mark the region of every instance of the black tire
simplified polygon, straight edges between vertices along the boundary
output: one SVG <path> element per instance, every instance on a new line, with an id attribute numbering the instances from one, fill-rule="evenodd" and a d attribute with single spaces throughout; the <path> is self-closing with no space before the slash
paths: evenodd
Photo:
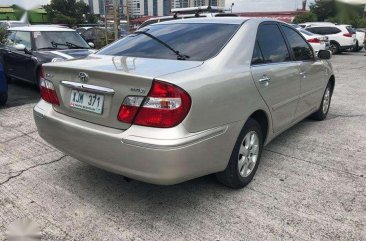
<path id="1" fill-rule="evenodd" d="M 340 53 L 340 47 L 338 43 L 336 42 L 331 42 L 330 45 L 330 49 L 329 49 L 332 53 L 334 55 Z"/>
<path id="2" fill-rule="evenodd" d="M 357 42 L 356 40 L 356 45 L 354 47 L 352 51 L 355 52 L 359 52 L 360 51 L 359 46 L 358 40 Z"/>
<path id="3" fill-rule="evenodd" d="M 320 121 L 326 119 L 328 113 L 330 108 L 332 93 L 333 95 L 333 88 L 331 84 L 329 82 L 324 92 L 323 96 L 319 109 L 309 117 L 315 120 Z M 329 89 L 329 97 L 328 104 L 326 108 L 324 108 L 324 105 L 327 103 L 323 100 L 326 98 L 327 92 Z"/>
<path id="4" fill-rule="evenodd" d="M 226 168 L 223 172 L 216 173 L 216 177 L 218 181 L 227 186 L 233 188 L 242 188 L 249 184 L 253 178 L 257 170 L 262 152 L 263 148 L 263 135 L 260 124 L 255 120 L 250 118 L 246 123 L 240 133 L 233 150 L 228 164 Z M 241 147 L 245 147 L 245 143 L 244 138 L 248 135 L 246 134 L 250 135 L 256 132 L 258 139 L 258 152 L 255 163 L 251 163 L 252 167 L 250 173 L 245 177 L 240 174 L 239 165 L 239 159 L 244 156 L 240 154 Z M 248 149 L 249 154 L 252 149 Z"/>
<path id="5" fill-rule="evenodd" d="M 6 92 L 4 93 L 0 93 L 0 106 L 5 106 L 6 103 L 8 98 L 8 93 Z"/>

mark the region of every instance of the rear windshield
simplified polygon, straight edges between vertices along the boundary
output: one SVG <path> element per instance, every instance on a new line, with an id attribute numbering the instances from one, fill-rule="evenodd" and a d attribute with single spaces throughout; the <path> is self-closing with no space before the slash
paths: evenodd
<path id="1" fill-rule="evenodd" d="M 138 31 L 145 31 L 149 34 L 154 36 L 168 45 L 181 54 L 190 57 L 186 60 L 199 61 L 203 61 L 213 57 L 220 51 L 236 32 L 240 25 L 234 24 L 220 24 L 204 23 L 200 24 L 194 23 L 178 23 L 176 24 L 161 24 L 153 25 L 143 28 Z M 165 46 L 157 40 L 143 34 L 132 34 L 106 47 L 97 53 L 103 55 L 138 57 L 166 59 L 177 59 L 177 55 L 170 49 Z"/>
<path id="2" fill-rule="evenodd" d="M 302 29 L 296 29 L 299 31 L 304 34 L 309 36 L 313 36 L 314 34 L 306 30 Z"/>

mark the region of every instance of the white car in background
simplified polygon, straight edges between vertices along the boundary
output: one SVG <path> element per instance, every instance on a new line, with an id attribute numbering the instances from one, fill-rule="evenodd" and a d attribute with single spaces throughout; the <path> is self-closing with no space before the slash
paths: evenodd
<path id="1" fill-rule="evenodd" d="M 306 30 L 315 34 L 323 35 L 328 37 L 330 42 L 330 49 L 334 55 L 335 54 L 348 50 L 353 50 L 356 45 L 357 40 L 356 39 L 356 34 L 352 27 L 345 25 L 338 25 L 331 23 L 318 23 L 316 22 L 314 23 L 299 24 L 299 26 L 305 26 L 305 30 Z"/>
<path id="2" fill-rule="evenodd" d="M 316 55 L 321 50 L 329 50 L 330 44 L 329 38 L 326 36 L 324 36 L 312 33 L 306 30 L 301 28 L 302 27 L 297 27 L 295 26 L 298 31 L 302 34 L 307 41 L 312 47 Z"/>
<path id="3" fill-rule="evenodd" d="M 363 49 L 361 48 L 364 48 L 365 34 L 365 32 L 359 31 L 358 31 L 350 25 L 341 25 L 339 26 L 344 26 L 349 28 L 353 30 L 356 35 L 356 43 L 353 50 L 355 52 L 357 52 Z"/>

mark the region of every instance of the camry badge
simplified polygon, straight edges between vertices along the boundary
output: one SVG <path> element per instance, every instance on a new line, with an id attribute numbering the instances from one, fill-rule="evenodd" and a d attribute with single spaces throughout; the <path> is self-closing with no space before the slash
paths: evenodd
<path id="1" fill-rule="evenodd" d="M 89 80 L 89 76 L 85 73 L 84 72 L 80 72 L 78 75 L 78 77 L 80 80 L 80 81 L 84 83 L 88 81 Z"/>

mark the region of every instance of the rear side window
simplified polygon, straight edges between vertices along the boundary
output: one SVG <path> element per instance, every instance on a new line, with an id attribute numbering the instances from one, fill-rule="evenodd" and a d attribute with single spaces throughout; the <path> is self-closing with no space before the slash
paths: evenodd
<path id="1" fill-rule="evenodd" d="M 253 65 L 265 63 L 264 62 L 263 56 L 259 47 L 258 41 L 257 40 L 254 48 L 254 50 L 252 60 L 252 62 L 251 62 Z"/>
<path id="2" fill-rule="evenodd" d="M 330 27 L 329 30 L 329 34 L 336 34 L 341 32 L 341 30 L 336 27 Z"/>
<path id="3" fill-rule="evenodd" d="M 148 26 L 138 31 L 144 31 L 162 41 L 181 54 L 188 56 L 187 60 L 198 61 L 203 61 L 213 57 L 221 50 L 236 32 L 240 25 L 235 24 L 187 23 L 174 23 L 170 24 L 159 24 Z M 99 51 L 98 54 L 102 55 L 123 56 L 166 59 L 177 59 L 177 55 L 170 49 L 155 39 L 140 33 L 141 34 L 134 33 L 114 43 Z"/>
<path id="4" fill-rule="evenodd" d="M 356 34 L 356 30 L 350 26 L 347 26 L 346 28 L 348 32 L 352 34 Z"/>
<path id="5" fill-rule="evenodd" d="M 276 63 L 281 62 L 290 61 L 290 55 L 287 48 L 285 41 L 280 31 L 279 27 L 275 24 L 265 24 L 259 26 L 257 36 L 257 42 L 259 47 L 262 52 L 265 63 Z"/>
<path id="6" fill-rule="evenodd" d="M 299 61 L 306 60 L 311 60 L 314 58 L 312 49 L 309 46 L 305 40 L 301 37 L 299 33 L 298 33 L 294 30 L 286 26 L 282 26 L 283 29 L 286 37 L 294 54 L 295 60 Z"/>

